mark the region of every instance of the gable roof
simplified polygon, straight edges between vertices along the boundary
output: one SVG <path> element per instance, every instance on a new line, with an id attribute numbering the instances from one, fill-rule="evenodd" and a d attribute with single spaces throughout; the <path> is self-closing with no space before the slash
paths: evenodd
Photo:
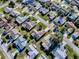
<path id="1" fill-rule="evenodd" d="M 17 23 L 20 24 L 21 24 L 26 21 L 29 17 L 30 16 L 26 16 L 22 17 L 18 16 L 16 19 Z"/>
<path id="2" fill-rule="evenodd" d="M 65 59 L 67 55 L 66 56 L 66 51 L 65 50 L 62 46 L 58 45 L 51 53 L 55 56 L 55 59 L 57 58 L 60 59 Z"/>
<path id="3" fill-rule="evenodd" d="M 38 55 L 39 52 L 38 52 L 32 44 L 30 44 L 29 47 L 28 51 L 28 55 L 27 55 L 26 59 L 34 59 L 35 56 Z"/>
<path id="4" fill-rule="evenodd" d="M 13 42 L 18 50 L 18 51 L 22 51 L 26 45 L 26 42 L 24 38 L 22 37 L 24 36 L 21 36 L 19 37 Z"/>

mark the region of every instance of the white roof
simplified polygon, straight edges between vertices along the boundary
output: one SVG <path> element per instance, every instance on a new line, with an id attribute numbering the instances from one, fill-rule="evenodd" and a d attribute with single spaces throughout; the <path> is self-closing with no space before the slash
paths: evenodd
<path id="1" fill-rule="evenodd" d="M 22 17 L 18 16 L 16 19 L 16 21 L 20 24 L 27 20 L 29 17 L 27 16 Z"/>
<path id="2" fill-rule="evenodd" d="M 5 12 L 7 12 L 8 13 L 12 11 L 12 8 L 6 7 L 4 8 Z"/>
<path id="3" fill-rule="evenodd" d="M 38 52 L 31 43 L 29 46 L 32 51 L 33 51 L 37 56 Z"/>
<path id="4" fill-rule="evenodd" d="M 64 50 L 63 47 L 59 46 L 61 47 L 57 47 L 51 52 L 56 58 L 60 59 L 62 59 L 60 58 L 65 59 L 67 55 L 66 54 L 65 48 Z"/>
<path id="5" fill-rule="evenodd" d="M 30 55 L 27 55 L 26 59 L 34 59 L 34 58 L 38 53 L 38 52 L 32 44 L 30 44 L 29 47 L 30 48 L 28 54 Z"/>

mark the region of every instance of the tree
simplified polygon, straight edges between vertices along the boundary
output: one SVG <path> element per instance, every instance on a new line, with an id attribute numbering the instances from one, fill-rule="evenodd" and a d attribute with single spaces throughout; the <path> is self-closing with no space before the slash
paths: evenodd
<path id="1" fill-rule="evenodd" d="M 17 52 L 14 57 L 14 59 L 16 59 L 18 54 Z"/>
<path id="2" fill-rule="evenodd" d="M 16 0 L 16 2 L 22 2 L 22 0 Z"/>
<path id="3" fill-rule="evenodd" d="M 58 43 L 62 42 L 63 36 L 60 32 L 57 32 L 54 36 L 54 40 L 57 44 Z"/>
<path id="4" fill-rule="evenodd" d="M 7 52 L 9 52 L 12 48 L 13 47 L 9 46 Z"/>
<path id="5" fill-rule="evenodd" d="M 15 4 L 12 0 L 11 2 L 10 0 L 9 7 L 14 8 Z"/>
<path id="6" fill-rule="evenodd" d="M 24 35 L 24 38 L 27 39 L 29 37 L 26 35 Z"/>

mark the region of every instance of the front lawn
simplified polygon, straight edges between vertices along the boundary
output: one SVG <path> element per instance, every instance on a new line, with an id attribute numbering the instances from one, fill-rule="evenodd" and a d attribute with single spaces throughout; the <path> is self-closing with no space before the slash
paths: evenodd
<path id="1" fill-rule="evenodd" d="M 37 15 L 46 21 L 48 20 L 48 14 L 47 14 L 43 16 L 40 14 Z"/>
<path id="2" fill-rule="evenodd" d="M 67 59 L 79 59 L 79 55 L 78 57 L 75 52 L 67 45 L 65 47 L 67 51 Z"/>

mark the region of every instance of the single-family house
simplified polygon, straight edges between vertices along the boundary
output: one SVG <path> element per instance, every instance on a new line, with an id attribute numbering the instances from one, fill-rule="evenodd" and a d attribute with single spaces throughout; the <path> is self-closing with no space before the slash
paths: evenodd
<path id="1" fill-rule="evenodd" d="M 75 21 L 78 16 L 78 14 L 69 14 L 68 18 L 69 18 L 70 21 Z"/>
<path id="2" fill-rule="evenodd" d="M 28 50 L 26 59 L 34 59 L 39 53 L 32 44 L 30 44 Z"/>
<path id="3" fill-rule="evenodd" d="M 39 12 L 44 15 L 45 14 L 48 12 L 49 12 L 49 10 L 45 8 L 40 8 Z"/>
<path id="4" fill-rule="evenodd" d="M 47 1 L 48 0 L 39 0 L 40 2 L 44 2 L 43 3 Z"/>
<path id="5" fill-rule="evenodd" d="M 16 38 L 17 39 L 13 42 L 17 50 L 20 52 L 26 47 L 26 39 L 22 37 L 24 36 L 18 36 L 20 37 Z"/>
<path id="6" fill-rule="evenodd" d="M 10 14 L 12 15 L 10 16 L 17 17 L 20 15 L 20 12 L 17 11 L 12 11 Z"/>
<path id="7" fill-rule="evenodd" d="M 26 21 L 29 17 L 30 16 L 26 16 L 22 17 L 18 16 L 16 19 L 17 23 L 20 24 L 21 24 Z"/>
<path id="8" fill-rule="evenodd" d="M 32 37 L 37 41 L 47 32 L 43 29 L 40 31 L 35 30 L 37 29 L 33 29 L 30 34 L 31 34 Z"/>
<path id="9" fill-rule="evenodd" d="M 8 7 L 5 7 L 4 10 L 7 14 L 8 13 L 12 12 L 12 8 Z"/>
<path id="10" fill-rule="evenodd" d="M 35 27 L 36 24 L 38 24 L 34 21 L 30 21 L 32 22 L 26 22 L 22 24 L 22 27 L 27 30 L 31 30 L 34 26 Z"/>
<path id="11" fill-rule="evenodd" d="M 15 30 L 17 29 L 12 29 L 14 30 L 10 31 L 7 35 L 9 38 L 11 42 L 12 42 L 19 37 L 19 33 Z"/>
<path id="12" fill-rule="evenodd" d="M 44 38 L 45 40 L 46 41 L 42 42 L 42 47 L 45 49 L 43 50 L 48 50 L 52 44 L 53 43 L 52 38 L 49 34 L 48 36 Z"/>
<path id="13" fill-rule="evenodd" d="M 62 9 L 59 9 L 58 13 L 59 12 L 64 15 L 68 15 L 69 12 L 68 11 L 61 8 Z"/>
<path id="14" fill-rule="evenodd" d="M 79 36 L 79 30 L 76 30 L 72 35 L 73 40 L 74 39 L 77 39 Z"/>
<path id="15" fill-rule="evenodd" d="M 51 20 L 55 18 L 57 16 L 57 12 L 53 11 L 51 11 L 49 12 L 48 13 L 49 20 L 50 18 Z"/>
<path id="16" fill-rule="evenodd" d="M 34 1 L 35 0 L 22 0 L 22 3 L 27 3 L 29 5 L 27 6 L 32 6 Z"/>
<path id="17" fill-rule="evenodd" d="M 38 59 L 47 59 L 46 56 L 42 54 Z"/>
<path id="18" fill-rule="evenodd" d="M 0 17 L 0 28 L 7 24 L 7 19 L 6 21 L 2 20 L 5 18 Z"/>
<path id="19" fill-rule="evenodd" d="M 33 3 L 33 0 L 22 0 L 23 3 Z"/>
<path id="20" fill-rule="evenodd" d="M 11 24 L 8 24 L 4 25 L 4 30 L 3 35 L 5 35 L 11 31 L 11 30 L 15 28 L 15 26 L 12 22 Z"/>
<path id="21" fill-rule="evenodd" d="M 66 52 L 66 51 L 63 46 L 59 45 L 53 50 L 51 51 L 53 52 L 51 52 L 54 57 L 54 59 L 65 59 L 67 55 Z"/>
<path id="22" fill-rule="evenodd" d="M 61 16 L 58 16 L 58 17 L 54 19 L 54 23 L 57 24 L 63 25 L 66 21 L 66 18 Z"/>
<path id="23" fill-rule="evenodd" d="M 72 33 L 74 30 L 73 28 L 69 28 L 66 32 L 68 35 Z"/>
<path id="24" fill-rule="evenodd" d="M 59 11 L 60 9 L 60 7 L 56 5 L 52 4 L 51 6 L 52 10 L 54 10 Z"/>
<path id="25" fill-rule="evenodd" d="M 66 22 L 66 27 L 71 28 L 75 28 L 75 25 L 71 22 Z"/>
<path id="26" fill-rule="evenodd" d="M 65 0 L 65 1 L 74 5 L 78 5 L 78 4 L 77 0 L 76 1 L 74 0 Z"/>
<path id="27" fill-rule="evenodd" d="M 51 6 L 53 10 L 55 10 L 62 14 L 67 15 L 69 13 L 67 11 L 63 9 L 59 6 L 54 4 L 51 5 L 53 6 Z"/>
<path id="28" fill-rule="evenodd" d="M 40 3 L 36 2 L 34 2 L 34 6 L 36 10 L 40 9 L 42 6 Z"/>

